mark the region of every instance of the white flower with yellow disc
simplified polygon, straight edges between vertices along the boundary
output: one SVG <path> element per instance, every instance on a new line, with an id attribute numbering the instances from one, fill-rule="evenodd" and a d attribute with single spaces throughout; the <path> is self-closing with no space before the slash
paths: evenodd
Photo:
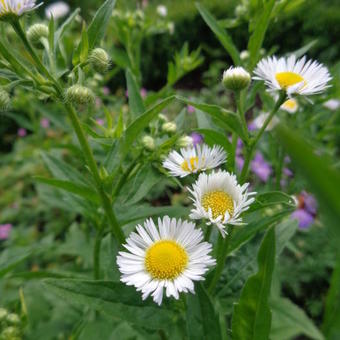
<path id="1" fill-rule="evenodd" d="M 208 145 L 205 144 L 201 145 L 197 145 L 193 147 L 185 148 L 180 149 L 180 153 L 176 151 L 172 151 L 164 161 L 163 163 L 163 167 L 169 170 L 170 174 L 174 176 L 184 177 L 190 174 L 215 168 L 222 164 L 226 161 L 226 154 L 222 147 L 215 145 L 211 148 Z"/>
<path id="2" fill-rule="evenodd" d="M 36 0 L 0 0 L 0 19 L 7 16 L 20 16 L 24 14 L 24 13 L 32 10 L 38 7 L 43 4 L 36 5 Z"/>
<path id="3" fill-rule="evenodd" d="M 219 171 L 219 172 L 208 174 L 204 173 L 200 174 L 199 178 L 193 185 L 192 189 L 189 189 L 192 195 L 191 199 L 194 201 L 194 207 L 191 211 L 190 218 L 195 219 L 208 219 L 208 225 L 215 224 L 219 229 L 224 237 L 227 232 L 224 227 L 228 224 L 235 225 L 243 225 L 241 215 L 255 200 L 252 196 L 256 194 L 255 192 L 248 193 L 247 188 L 248 190 L 249 182 L 241 186 L 237 182 L 236 176 L 225 171 Z"/>
<path id="4" fill-rule="evenodd" d="M 293 98 L 290 98 L 283 103 L 280 108 L 283 110 L 288 112 L 292 114 L 296 112 L 298 110 L 299 106 L 297 100 Z"/>
<path id="5" fill-rule="evenodd" d="M 292 55 L 287 58 L 285 57 L 278 58 L 274 56 L 263 59 L 259 62 L 254 72 L 256 80 L 264 80 L 270 91 L 277 91 L 282 90 L 286 91 L 289 96 L 293 94 L 306 95 L 311 95 L 319 93 L 325 90 L 330 85 L 327 85 L 331 78 L 327 68 L 316 61 L 310 60 L 306 61 L 306 56 L 298 60 L 295 55 Z"/>
<path id="6" fill-rule="evenodd" d="M 184 292 L 190 292 L 194 293 L 194 281 L 204 280 L 203 275 L 207 272 L 209 267 L 215 265 L 215 261 L 209 254 L 212 249 L 212 245 L 206 242 L 202 242 L 203 236 L 202 230 L 195 228 L 195 224 L 191 222 L 173 219 L 166 216 L 162 219 L 158 218 L 158 226 L 156 226 L 152 219 L 146 220 L 143 227 L 140 225 L 136 226 L 137 232 L 132 232 L 124 245 L 123 245 L 129 252 L 121 251 L 117 257 L 117 263 L 121 274 L 121 281 L 128 285 L 136 286 L 137 291 L 141 291 L 143 300 L 151 294 L 154 300 L 159 306 L 162 302 L 164 288 L 167 297 L 173 296 L 175 299 L 179 299 L 179 293 Z"/>

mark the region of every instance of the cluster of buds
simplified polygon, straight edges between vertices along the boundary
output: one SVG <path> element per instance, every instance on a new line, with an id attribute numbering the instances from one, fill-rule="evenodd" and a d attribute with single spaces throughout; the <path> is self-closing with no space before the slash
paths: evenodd
<path id="1" fill-rule="evenodd" d="M 2 308 L 0 308 L 0 324 L 1 328 L 0 339 L 20 340 L 21 338 L 21 332 L 20 325 L 21 321 L 19 316 L 17 314 L 13 313 L 9 313 L 6 309 Z"/>

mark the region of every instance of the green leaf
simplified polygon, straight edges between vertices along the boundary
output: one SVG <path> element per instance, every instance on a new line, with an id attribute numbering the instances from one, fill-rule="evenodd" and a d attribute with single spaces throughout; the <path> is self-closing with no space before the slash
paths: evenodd
<path id="1" fill-rule="evenodd" d="M 187 331 L 188 339 L 196 340 L 205 339 L 212 339 L 217 340 L 222 339 L 221 330 L 219 323 L 219 318 L 217 313 L 215 309 L 211 298 L 201 283 L 196 286 L 196 295 L 188 294 L 187 299 L 187 312 L 186 317 Z"/>
<path id="2" fill-rule="evenodd" d="M 203 135 L 205 143 L 209 145 L 209 146 L 213 146 L 214 144 L 221 145 L 228 154 L 231 150 L 231 144 L 226 136 L 222 133 L 214 130 L 206 129 L 197 129 L 199 130 L 195 130 Z"/>
<path id="3" fill-rule="evenodd" d="M 82 63 L 86 61 L 88 57 L 89 51 L 89 47 L 88 34 L 86 30 L 86 26 L 84 24 L 82 31 L 81 41 L 80 44 L 79 61 Z"/>
<path id="4" fill-rule="evenodd" d="M 271 313 L 268 302 L 275 260 L 275 232 L 272 227 L 266 234 L 261 245 L 258 255 L 258 272 L 247 280 L 241 294 L 240 300 L 235 306 L 232 321 L 232 329 L 233 339 L 238 340 L 264 340 L 269 339 L 269 335 L 271 326 Z"/>
<path id="5" fill-rule="evenodd" d="M 71 193 L 75 194 L 93 202 L 98 204 L 100 200 L 99 199 L 97 192 L 92 189 L 91 188 L 80 185 L 73 182 L 63 180 L 47 178 L 39 177 L 35 177 L 36 180 L 40 182 L 56 188 L 64 190 Z"/>
<path id="6" fill-rule="evenodd" d="M 2 252 L 0 259 L 0 278 L 12 270 L 17 266 L 24 262 L 31 254 L 31 252 L 26 250 L 21 251 L 21 250 L 16 251 L 12 249 L 11 250 L 7 250 Z"/>
<path id="7" fill-rule="evenodd" d="M 326 304 L 322 329 L 328 340 L 335 340 L 340 338 L 340 252 L 338 251 L 337 259 L 335 268 L 333 272 L 330 284 L 330 288 L 328 292 L 326 300 Z"/>
<path id="8" fill-rule="evenodd" d="M 72 13 L 64 22 L 58 29 L 55 33 L 54 41 L 58 43 L 64 34 L 70 27 L 75 20 L 80 11 L 79 7 L 72 12 Z"/>
<path id="9" fill-rule="evenodd" d="M 340 230 L 339 226 L 340 214 L 340 202 L 339 198 L 340 186 L 340 172 L 335 169 L 329 161 L 329 160 L 323 157 L 317 156 L 315 150 L 308 144 L 292 129 L 288 129 L 287 127 L 280 125 L 276 129 L 280 142 L 284 147 L 286 151 L 291 158 L 294 164 L 296 164 L 309 182 L 311 187 L 315 192 L 318 197 L 318 201 L 322 210 L 325 212 L 324 218 L 330 219 L 327 224 L 335 240 L 340 240 Z"/>
<path id="10" fill-rule="evenodd" d="M 275 4 L 275 0 L 271 0 L 264 2 L 263 8 L 261 8 L 261 14 L 255 24 L 255 29 L 249 40 L 248 44 L 248 48 L 250 55 L 250 69 L 252 70 L 258 61 L 260 52 L 263 42 L 270 20 L 272 11 Z"/>
<path id="11" fill-rule="evenodd" d="M 142 98 L 140 94 L 140 89 L 133 75 L 129 69 L 127 69 L 125 74 L 126 76 L 127 88 L 128 92 L 129 106 L 132 117 L 135 118 L 145 112 L 145 109 Z"/>
<path id="12" fill-rule="evenodd" d="M 279 224 L 275 227 L 276 241 L 276 256 L 278 257 L 286 246 L 290 240 L 295 234 L 298 228 L 298 221 L 288 218 L 288 219 Z"/>
<path id="13" fill-rule="evenodd" d="M 55 39 L 54 41 L 55 33 L 55 24 L 53 16 L 52 16 L 49 23 L 49 34 L 48 38 L 49 46 L 50 50 L 53 51 L 55 50 Z"/>
<path id="14" fill-rule="evenodd" d="M 112 15 L 112 12 L 116 2 L 116 0 L 106 0 L 96 13 L 95 16 L 89 26 L 87 31 L 88 37 L 89 47 L 90 51 L 97 45 L 99 44 L 104 35 L 110 19 Z"/>
<path id="15" fill-rule="evenodd" d="M 255 201 L 250 207 L 249 211 L 252 211 L 268 207 L 279 204 L 287 208 L 291 208 L 293 209 L 296 207 L 295 202 L 291 196 L 283 192 L 279 191 L 271 191 L 273 192 L 268 192 L 257 194 L 255 197 Z"/>
<path id="16" fill-rule="evenodd" d="M 284 298 L 276 298 L 274 299 L 270 299 L 270 305 L 272 312 L 272 326 L 270 336 L 271 340 L 286 340 L 295 339 L 304 334 L 308 339 L 323 340 L 324 338 L 321 333 L 313 323 L 307 316 L 304 311 L 294 304 L 289 300 Z"/>
<path id="17" fill-rule="evenodd" d="M 206 23 L 214 33 L 225 49 L 229 54 L 233 61 L 234 65 L 238 65 L 242 63 L 239 56 L 239 52 L 233 42 L 231 38 L 228 34 L 218 22 L 214 17 L 202 4 L 196 3 L 196 6 L 200 14 Z"/>
<path id="18" fill-rule="evenodd" d="M 152 302 L 143 302 L 140 293 L 136 292 L 135 288 L 126 286 L 119 282 L 101 281 L 90 281 L 62 279 L 58 280 L 52 279 L 48 279 L 44 281 L 50 291 L 51 290 L 70 303 L 75 304 L 80 304 L 97 310 L 115 319 L 126 321 L 137 326 L 150 329 L 165 329 L 172 326 L 177 317 L 172 311 L 160 308 Z"/>
<path id="19" fill-rule="evenodd" d="M 232 132 L 236 132 L 244 141 L 245 137 L 237 115 L 233 112 L 226 110 L 221 107 L 216 105 L 212 105 L 201 103 L 199 103 L 192 101 L 180 96 L 176 96 L 176 99 L 189 105 L 191 105 L 197 109 L 209 114 L 209 116 L 213 118 L 217 125 L 218 125 L 225 130 L 226 129 Z"/>

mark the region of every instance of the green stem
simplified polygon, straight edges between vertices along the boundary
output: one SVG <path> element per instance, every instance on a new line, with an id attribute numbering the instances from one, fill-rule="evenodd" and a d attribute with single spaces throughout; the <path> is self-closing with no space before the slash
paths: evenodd
<path id="1" fill-rule="evenodd" d="M 279 145 L 278 148 L 278 161 L 276 169 L 276 190 L 280 190 L 281 186 L 281 182 L 283 166 L 284 162 L 284 154 L 283 149 L 281 145 Z"/>
<path id="2" fill-rule="evenodd" d="M 269 124 L 276 113 L 284 102 L 286 98 L 286 92 L 281 90 L 279 98 L 276 103 L 273 109 L 267 118 L 252 142 L 251 141 L 249 148 L 245 150 L 247 150 L 245 157 L 245 161 L 241 174 L 240 179 L 241 183 L 244 182 L 247 176 L 249 168 L 249 165 L 253 155 L 254 150 L 263 134 Z"/>
<path id="3" fill-rule="evenodd" d="M 97 165 L 90 147 L 76 112 L 71 103 L 63 102 L 81 147 L 88 166 L 89 167 L 96 184 L 97 191 L 101 199 L 102 205 L 110 224 L 112 232 L 120 243 L 124 243 L 125 239 L 124 235 L 118 223 L 112 207 L 112 202 L 104 190 Z M 20 38 L 33 59 L 39 71 L 47 77 L 54 85 L 57 91 L 58 96 L 61 101 L 63 101 L 63 90 L 57 80 L 53 77 L 42 63 L 27 38 L 26 35 L 21 26 L 19 20 L 13 20 L 11 23 L 14 29 Z"/>
<path id="4" fill-rule="evenodd" d="M 237 91 L 235 94 L 236 99 L 237 109 L 240 121 L 243 131 L 245 138 L 247 143 L 249 139 L 249 136 L 248 129 L 243 106 L 244 96 L 242 91 Z"/>
<path id="5" fill-rule="evenodd" d="M 230 226 L 230 231 L 228 236 L 227 234 L 223 240 L 223 242 L 219 245 L 221 245 L 218 250 L 217 260 L 217 264 L 216 268 L 214 272 L 214 275 L 209 285 L 208 290 L 211 294 L 213 292 L 221 276 L 225 264 L 226 258 L 228 254 L 228 251 L 233 229 Z"/>
<path id="6" fill-rule="evenodd" d="M 94 278 L 95 280 L 99 280 L 100 278 L 100 255 L 101 243 L 104 229 L 102 225 L 97 231 L 96 235 L 93 255 L 94 267 Z"/>

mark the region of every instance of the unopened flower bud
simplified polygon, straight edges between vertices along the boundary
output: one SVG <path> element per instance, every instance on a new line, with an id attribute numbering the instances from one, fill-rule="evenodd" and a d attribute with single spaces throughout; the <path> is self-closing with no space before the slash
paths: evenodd
<path id="1" fill-rule="evenodd" d="M 164 122 L 168 122 L 168 118 L 163 114 L 161 112 L 158 116 L 158 117 L 160 121 L 166 123 Z"/>
<path id="2" fill-rule="evenodd" d="M 166 132 L 167 133 L 172 133 L 176 132 L 177 128 L 176 123 L 172 122 L 167 122 L 162 125 L 162 131 Z"/>
<path id="3" fill-rule="evenodd" d="M 27 36 L 30 42 L 37 48 L 43 48 L 43 46 L 41 42 L 41 38 L 47 38 L 49 34 L 49 30 L 47 25 L 43 24 L 34 24 L 29 28 L 27 32 Z"/>
<path id="4" fill-rule="evenodd" d="M 9 95 L 5 90 L 1 89 L 0 89 L 0 111 L 7 111 L 10 105 L 10 99 Z"/>
<path id="5" fill-rule="evenodd" d="M 7 310 L 3 308 L 0 308 L 0 322 L 6 318 L 8 314 Z"/>
<path id="6" fill-rule="evenodd" d="M 240 67 L 230 67 L 228 70 L 224 71 L 222 81 L 224 86 L 228 89 L 235 91 L 239 91 L 248 87 L 251 81 L 251 77 L 250 75 L 244 68 Z"/>
<path id="7" fill-rule="evenodd" d="M 20 319 L 18 315 L 14 313 L 11 313 L 7 315 L 7 318 L 6 318 L 9 323 L 14 324 L 18 324 L 20 321 Z"/>
<path id="8" fill-rule="evenodd" d="M 66 94 L 66 99 L 67 101 L 77 105 L 86 105 L 93 104 L 95 99 L 95 97 L 91 89 L 88 88 L 84 86 L 80 85 L 76 84 L 78 85 L 74 85 L 67 89 Z"/>
<path id="9" fill-rule="evenodd" d="M 3 330 L 4 331 L 0 334 L 0 338 L 3 339 L 17 339 L 18 335 L 18 330 L 16 328 L 12 327 L 8 327 Z"/>
<path id="10" fill-rule="evenodd" d="M 144 148 L 149 151 L 153 151 L 155 148 L 155 143 L 153 138 L 152 137 L 147 135 L 143 137 L 142 142 Z"/>
<path id="11" fill-rule="evenodd" d="M 243 50 L 240 54 L 240 56 L 241 60 L 245 60 L 249 58 L 250 54 L 249 54 L 248 50 Z"/>
<path id="12" fill-rule="evenodd" d="M 193 144 L 193 138 L 189 136 L 183 136 L 178 139 L 177 144 L 180 147 L 185 147 L 192 146 Z"/>
<path id="13" fill-rule="evenodd" d="M 109 56 L 107 52 L 103 49 L 101 48 L 97 48 L 92 51 L 90 55 L 89 60 L 94 70 L 99 73 L 104 74 L 109 69 L 111 61 Z"/>

